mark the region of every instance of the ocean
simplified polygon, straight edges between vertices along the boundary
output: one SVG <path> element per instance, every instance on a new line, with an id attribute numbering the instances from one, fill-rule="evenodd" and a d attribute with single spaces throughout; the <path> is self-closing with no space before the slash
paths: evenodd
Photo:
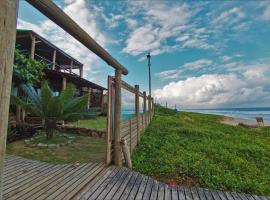
<path id="1" fill-rule="evenodd" d="M 254 108 L 225 108 L 207 109 L 185 109 L 181 111 L 194 112 L 210 114 L 222 115 L 230 117 L 240 118 L 253 120 L 257 117 L 262 117 L 266 120 L 270 120 L 270 107 L 260 107 Z"/>

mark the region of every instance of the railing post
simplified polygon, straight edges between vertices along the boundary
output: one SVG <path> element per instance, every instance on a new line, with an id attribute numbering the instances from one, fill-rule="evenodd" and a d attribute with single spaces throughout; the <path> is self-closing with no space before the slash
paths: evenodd
<path id="1" fill-rule="evenodd" d="M 130 143 L 130 154 L 132 154 L 132 121 L 130 118 L 129 123 L 129 129 Z"/>
<path id="2" fill-rule="evenodd" d="M 106 151 L 105 160 L 107 165 L 109 165 L 110 164 L 112 159 L 111 150 L 112 132 L 112 80 L 110 76 L 108 76 L 107 83 L 108 92 L 107 105 L 107 127 L 106 144 Z"/>
<path id="3" fill-rule="evenodd" d="M 151 100 L 152 102 L 152 118 L 154 115 L 154 100 L 153 96 Z"/>
<path id="4" fill-rule="evenodd" d="M 144 129 L 147 125 L 147 119 L 146 115 L 147 117 L 146 103 L 146 93 L 144 90 L 143 95 L 143 104 L 144 108 L 143 106 L 144 120 Z"/>
<path id="5" fill-rule="evenodd" d="M 137 123 L 137 145 L 140 141 L 140 137 L 139 122 L 139 113 L 140 109 L 139 104 L 140 106 L 139 99 L 139 85 L 135 85 L 136 92 L 135 97 L 135 111 Z"/>
<path id="6" fill-rule="evenodd" d="M 1 35 L 0 40 L 0 200 L 2 200 L 2 186 L 4 165 L 6 146 L 6 141 L 8 122 L 10 97 L 12 76 L 14 55 L 15 44 L 16 34 L 16 28 L 18 5 L 18 0 L 9 1 L 11 0 L 0 0 L 0 31 Z"/>
<path id="7" fill-rule="evenodd" d="M 152 96 L 148 95 L 148 125 L 150 123 L 151 119 L 151 97 Z"/>
<path id="8" fill-rule="evenodd" d="M 114 141 L 115 145 L 114 146 L 114 155 L 115 153 L 114 160 L 116 166 L 120 166 L 122 165 L 121 150 L 121 143 L 120 145 L 121 139 L 120 131 L 121 115 L 121 77 L 122 71 L 118 69 L 116 69 L 115 72 L 115 96 L 114 115 L 114 137 L 115 135 Z"/>

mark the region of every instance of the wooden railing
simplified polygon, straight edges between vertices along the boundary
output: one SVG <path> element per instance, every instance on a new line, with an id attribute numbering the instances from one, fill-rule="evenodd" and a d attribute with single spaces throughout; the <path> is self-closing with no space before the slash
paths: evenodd
<path id="1" fill-rule="evenodd" d="M 146 96 L 146 92 L 139 92 L 139 86 L 137 85 L 134 87 L 123 81 L 121 81 L 120 88 L 127 91 L 131 93 L 135 96 L 135 101 L 134 110 L 135 116 L 127 120 L 123 120 L 115 121 L 115 104 L 114 104 L 116 96 L 115 93 L 115 78 L 110 76 L 108 78 L 108 103 L 107 120 L 106 158 L 106 163 L 109 164 L 113 162 L 118 165 L 122 164 L 124 160 L 123 152 L 123 148 L 121 146 L 121 142 L 125 142 L 128 147 L 130 155 L 131 155 L 137 145 L 139 144 L 141 136 L 146 128 L 147 128 L 152 119 L 154 114 L 153 103 L 153 99 L 150 95 Z M 143 99 L 143 113 L 140 113 L 140 98 Z M 117 125 L 119 128 L 115 129 Z"/>

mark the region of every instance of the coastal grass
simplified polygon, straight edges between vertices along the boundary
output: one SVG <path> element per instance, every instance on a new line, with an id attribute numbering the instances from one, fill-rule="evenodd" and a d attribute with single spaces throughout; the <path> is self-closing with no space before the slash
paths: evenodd
<path id="1" fill-rule="evenodd" d="M 68 125 L 71 125 L 83 128 L 91 128 L 101 130 L 106 130 L 107 118 L 103 116 L 99 116 L 99 117 L 91 119 L 86 119 L 80 120 L 73 122 L 69 122 Z"/>
<path id="2" fill-rule="evenodd" d="M 82 163 L 97 162 L 101 162 L 104 160 L 105 150 L 105 140 L 101 138 L 96 138 L 84 136 L 75 136 L 74 142 L 72 144 L 58 148 L 54 149 L 44 148 L 33 147 L 29 147 L 25 145 L 23 140 L 18 141 L 8 144 L 7 145 L 7 154 L 10 154 L 19 156 L 34 160 L 38 160 L 50 163 L 58 164 L 73 163 Z"/>
<path id="3" fill-rule="evenodd" d="M 191 186 L 197 186 L 220 190 L 231 191 L 262 195 L 270 195 L 270 127 L 249 128 L 241 126 L 232 126 L 219 123 L 222 118 L 221 116 L 186 112 L 175 113 L 168 109 L 157 107 L 155 117 L 143 135 L 139 146 L 135 151 L 132 158 L 134 169 L 144 174 L 148 175 L 164 182 L 168 182 L 172 179 L 180 184 Z"/>

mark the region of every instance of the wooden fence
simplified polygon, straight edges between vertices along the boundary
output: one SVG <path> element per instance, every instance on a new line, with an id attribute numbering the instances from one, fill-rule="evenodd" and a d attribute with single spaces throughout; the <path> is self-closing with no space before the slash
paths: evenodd
<path id="1" fill-rule="evenodd" d="M 153 103 L 153 98 L 150 96 L 146 96 L 146 92 L 140 92 L 138 84 L 133 87 L 121 80 L 121 88 L 130 92 L 135 95 L 134 115 L 132 118 L 124 120 L 120 119 L 119 136 L 116 132 L 115 126 L 119 125 L 114 121 L 115 117 L 115 107 L 114 109 L 115 101 L 115 78 L 110 76 L 108 78 L 108 108 L 107 127 L 106 163 L 109 164 L 115 161 L 119 153 L 120 159 L 120 166 L 124 160 L 122 149 L 121 147 L 116 148 L 120 141 L 125 140 L 129 148 L 131 156 L 134 149 L 139 144 L 141 135 L 143 134 L 145 130 L 148 126 L 152 119 L 154 114 Z M 142 113 L 140 113 L 140 96 L 143 100 L 143 109 Z"/>

